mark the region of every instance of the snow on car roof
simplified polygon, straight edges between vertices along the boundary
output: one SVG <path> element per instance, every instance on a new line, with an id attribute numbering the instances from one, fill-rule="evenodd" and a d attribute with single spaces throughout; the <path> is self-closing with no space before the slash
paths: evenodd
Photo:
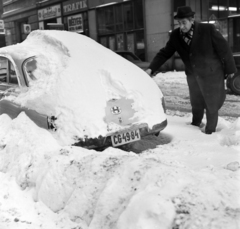
<path id="1" fill-rule="evenodd" d="M 165 120 L 165 116 L 161 104 L 161 92 L 155 82 L 149 78 L 147 74 L 136 66 L 98 43 L 89 37 L 66 31 L 42 30 L 37 30 L 30 33 L 26 40 L 19 44 L 6 47 L 0 50 L 7 52 L 20 58 L 25 58 L 31 56 L 36 56 L 37 62 L 37 69 L 35 74 L 38 80 L 31 83 L 29 90 L 19 96 L 15 101 L 29 108 L 37 110 L 38 112 L 57 117 L 57 124 L 59 128 L 56 134 L 64 144 L 68 143 L 72 143 L 74 136 L 83 137 L 83 136 L 94 137 L 107 134 L 106 122 L 104 122 L 106 102 L 111 99 L 123 97 L 134 100 L 133 108 L 137 111 L 136 114 L 141 123 L 147 123 L 150 127 Z"/>

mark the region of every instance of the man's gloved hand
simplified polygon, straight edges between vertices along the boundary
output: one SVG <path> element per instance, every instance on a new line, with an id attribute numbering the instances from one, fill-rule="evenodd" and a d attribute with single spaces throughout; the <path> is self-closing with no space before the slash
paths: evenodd
<path id="1" fill-rule="evenodd" d="M 225 77 L 226 79 L 229 78 L 231 79 L 232 77 L 233 79 L 234 73 L 230 74 L 226 74 Z"/>
<path id="2" fill-rule="evenodd" d="M 150 77 L 152 73 L 152 70 L 151 69 L 148 69 L 145 71 Z"/>

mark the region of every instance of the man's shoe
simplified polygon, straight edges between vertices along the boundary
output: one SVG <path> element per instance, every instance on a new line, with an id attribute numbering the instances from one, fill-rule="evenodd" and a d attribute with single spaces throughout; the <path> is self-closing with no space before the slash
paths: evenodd
<path id="1" fill-rule="evenodd" d="M 207 129 L 201 129 L 202 132 L 209 135 L 215 132 L 216 131 L 205 130 Z"/>
<path id="2" fill-rule="evenodd" d="M 205 124 L 201 122 L 202 123 L 193 123 L 192 121 L 191 125 L 196 126 L 200 128 L 202 128 L 206 125 Z"/>

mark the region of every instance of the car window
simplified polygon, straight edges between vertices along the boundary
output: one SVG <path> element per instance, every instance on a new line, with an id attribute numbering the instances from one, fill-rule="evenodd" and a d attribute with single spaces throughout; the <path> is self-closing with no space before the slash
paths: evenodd
<path id="1" fill-rule="evenodd" d="M 26 75 L 29 82 L 37 80 L 35 72 L 37 68 L 37 62 L 35 58 L 33 57 L 31 58 L 30 58 L 25 62 L 23 66 L 24 66 L 25 75 Z"/>
<path id="2" fill-rule="evenodd" d="M 18 84 L 18 82 L 16 72 L 12 63 L 10 61 L 10 67 L 9 71 L 10 69 L 9 74 L 9 83 L 14 84 Z"/>
<path id="3" fill-rule="evenodd" d="M 130 53 L 125 53 L 123 54 L 124 58 L 125 58 L 130 61 L 134 61 L 139 60 L 134 54 Z"/>
<path id="4" fill-rule="evenodd" d="M 0 82 L 4 82 L 12 84 L 18 84 L 18 81 L 16 73 L 14 66 L 10 60 L 5 57 L 0 57 Z"/>
<path id="5" fill-rule="evenodd" d="M 240 68 L 240 56 L 234 56 L 234 58 L 236 65 L 237 68 Z"/>
<path id="6" fill-rule="evenodd" d="M 8 70 L 7 63 L 7 59 L 3 57 L 0 57 L 0 82 L 7 82 L 7 74 Z"/>

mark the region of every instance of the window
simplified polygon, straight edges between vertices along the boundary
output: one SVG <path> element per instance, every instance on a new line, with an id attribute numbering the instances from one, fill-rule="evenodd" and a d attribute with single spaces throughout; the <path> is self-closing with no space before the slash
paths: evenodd
<path id="1" fill-rule="evenodd" d="M 240 17 L 234 17 L 230 19 L 229 20 L 229 44 L 233 52 L 240 52 Z"/>
<path id="2" fill-rule="evenodd" d="M 239 13 L 240 11 L 239 6 L 240 8 L 240 4 L 239 0 L 209 0 L 209 13 L 210 19 L 213 18 L 226 18 L 230 15 L 233 15 Z"/>
<path id="3" fill-rule="evenodd" d="M 133 17 L 133 7 L 131 3 L 127 4 L 124 4 L 123 7 L 124 22 L 124 26 L 125 30 L 130 30 L 134 28 Z"/>
<path id="4" fill-rule="evenodd" d="M 27 77 L 28 82 L 32 83 L 30 82 L 37 80 L 36 74 L 35 73 L 37 72 L 35 72 L 37 68 L 37 62 L 35 58 L 33 57 L 31 58 L 30 58 L 24 62 L 23 66 L 24 72 Z"/>
<path id="5" fill-rule="evenodd" d="M 117 3 L 109 6 L 102 7 L 97 9 L 97 14 L 98 38 L 100 43 L 106 47 L 114 51 L 119 50 L 127 50 L 141 56 L 141 59 L 145 59 L 145 47 L 144 30 L 143 7 L 143 0 L 133 0 L 121 3 Z"/>
<path id="6" fill-rule="evenodd" d="M 11 61 L 4 57 L 0 57 L 0 83 L 3 82 L 13 84 L 18 84 L 18 81 L 16 73 L 14 66 Z"/>
<path id="7" fill-rule="evenodd" d="M 122 9 L 122 5 L 116 5 L 118 6 L 114 7 L 115 11 L 115 15 L 116 23 L 115 22 L 116 27 L 116 31 L 118 32 L 122 32 L 124 27 L 123 26 L 123 18 Z"/>
<path id="8" fill-rule="evenodd" d="M 98 10 L 98 19 L 97 17 L 98 25 L 98 30 L 99 34 L 104 34 L 114 32 L 115 29 L 114 24 L 114 14 L 113 7 L 106 7 Z"/>
<path id="9" fill-rule="evenodd" d="M 8 67 L 7 60 L 6 58 L 2 57 L 0 57 L 0 83 L 3 82 L 7 82 Z"/>
<path id="10" fill-rule="evenodd" d="M 10 65 L 9 68 L 10 66 L 9 71 L 9 83 L 14 84 L 18 84 L 18 82 L 16 72 L 12 63 L 10 61 Z"/>

